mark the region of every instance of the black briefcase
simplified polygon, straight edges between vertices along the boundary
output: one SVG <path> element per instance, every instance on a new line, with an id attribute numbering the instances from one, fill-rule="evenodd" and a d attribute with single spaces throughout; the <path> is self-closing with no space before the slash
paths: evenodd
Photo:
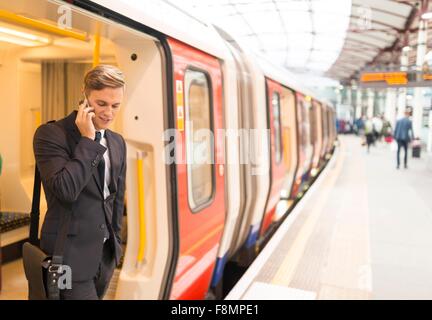
<path id="1" fill-rule="evenodd" d="M 23 260 L 25 275 L 28 282 L 28 300 L 54 300 L 59 299 L 55 296 L 49 296 L 48 293 L 53 292 L 53 288 L 49 289 L 50 285 L 47 281 L 49 272 L 49 268 L 51 264 L 51 260 L 49 256 L 44 253 L 40 248 L 28 242 L 23 244 Z"/>
<path id="2" fill-rule="evenodd" d="M 60 300 L 60 294 L 59 279 L 62 275 L 63 251 L 70 219 L 70 214 L 65 215 L 62 219 L 57 237 L 53 256 L 50 256 L 40 249 L 39 244 L 38 234 L 40 210 L 40 189 L 41 185 L 40 174 L 37 165 L 35 165 L 35 175 L 33 193 L 30 229 L 29 242 L 24 243 L 23 248 L 23 262 L 25 274 L 28 284 L 28 300 Z"/>

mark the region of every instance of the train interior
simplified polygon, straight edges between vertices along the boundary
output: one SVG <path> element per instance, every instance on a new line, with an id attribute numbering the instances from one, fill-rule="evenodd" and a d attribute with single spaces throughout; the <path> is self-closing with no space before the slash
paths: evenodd
<path id="1" fill-rule="evenodd" d="M 124 103 L 112 129 L 124 135 L 128 149 L 127 159 L 126 202 L 125 219 L 127 223 L 122 235 L 126 251 L 121 269 L 117 269 L 110 286 L 106 299 L 119 298 L 156 299 L 160 296 L 170 249 L 166 180 L 166 167 L 163 160 L 164 143 L 162 138 L 165 125 L 163 83 L 163 54 L 156 39 L 128 28 L 119 26 L 88 13 L 84 13 L 53 2 L 35 0 L 32 7 L 22 1 L 3 2 L 0 6 L 0 93 L 2 100 L 0 123 L 0 150 L 3 161 L 3 171 L 0 177 L 0 209 L 2 216 L 24 222 L 6 230 L 2 227 L 1 240 L 4 262 L 7 247 L 20 242 L 28 236 L 28 220 L 21 213 L 30 213 L 35 165 L 32 146 L 33 134 L 38 126 L 46 121 L 60 119 L 76 109 L 82 97 L 81 93 L 83 76 L 94 64 L 104 63 L 118 65 L 124 72 L 127 84 Z M 41 223 L 46 209 L 45 197 L 41 195 Z"/>

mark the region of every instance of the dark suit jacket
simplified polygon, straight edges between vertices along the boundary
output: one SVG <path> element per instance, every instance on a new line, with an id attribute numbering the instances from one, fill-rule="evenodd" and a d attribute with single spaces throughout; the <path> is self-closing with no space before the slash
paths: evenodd
<path id="1" fill-rule="evenodd" d="M 72 270 L 73 281 L 83 281 L 90 280 L 96 275 L 102 255 L 104 235 L 108 229 L 110 236 L 109 240 L 118 266 L 122 253 L 120 235 L 124 206 L 126 159 L 126 146 L 122 136 L 109 130 L 104 131 L 108 146 L 111 165 L 111 181 L 110 185 L 111 195 L 105 200 L 103 194 L 103 185 L 100 180 L 97 169 L 98 164 L 106 150 L 104 146 L 86 137 L 82 137 L 75 123 L 77 112 L 76 110 L 65 118 L 53 123 L 44 124 L 37 129 L 34 138 L 34 153 L 39 170 L 46 197 L 48 208 L 41 232 L 41 249 L 48 254 L 53 254 L 57 233 L 60 227 L 60 219 L 62 215 L 72 214 L 64 252 L 64 264 L 70 266 Z"/>
<path id="2" fill-rule="evenodd" d="M 394 134 L 394 138 L 397 140 L 402 141 L 408 141 L 408 142 L 413 138 L 412 123 L 410 119 L 406 117 L 403 118 L 398 120 L 396 123 Z"/>

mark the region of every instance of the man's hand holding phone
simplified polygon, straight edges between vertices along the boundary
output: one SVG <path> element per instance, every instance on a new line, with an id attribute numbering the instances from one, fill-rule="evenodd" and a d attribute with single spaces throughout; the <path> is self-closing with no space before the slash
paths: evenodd
<path id="1" fill-rule="evenodd" d="M 95 138 L 95 130 L 96 132 L 93 122 L 93 118 L 95 117 L 94 108 L 90 107 L 86 98 L 83 103 L 79 106 L 78 111 L 78 113 L 75 122 L 81 134 L 81 136 L 87 137 L 92 140 L 96 139 Z"/>

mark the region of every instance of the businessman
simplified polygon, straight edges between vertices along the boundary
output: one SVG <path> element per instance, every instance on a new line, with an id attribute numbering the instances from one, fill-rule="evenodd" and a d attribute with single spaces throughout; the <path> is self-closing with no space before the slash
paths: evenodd
<path id="1" fill-rule="evenodd" d="M 85 76 L 83 89 L 84 101 L 78 109 L 59 121 L 42 125 L 36 132 L 34 138 L 34 152 L 46 197 L 48 208 L 41 232 L 41 249 L 48 254 L 53 254 L 61 219 L 66 215 L 71 215 L 63 257 L 63 263 L 72 269 L 72 289 L 61 290 L 61 299 L 70 300 L 90 300 L 102 299 L 107 289 L 115 268 L 119 263 L 122 253 L 120 236 L 124 205 L 126 162 L 126 145 L 122 136 L 108 129 L 114 120 L 121 106 L 125 88 L 125 81 L 122 73 L 118 68 L 107 65 L 100 65 L 89 71 Z"/>
<path id="2" fill-rule="evenodd" d="M 400 151 L 402 147 L 404 150 L 404 167 L 407 168 L 407 151 L 409 142 L 413 139 L 414 135 L 413 136 L 412 123 L 410 119 L 409 120 L 410 112 L 405 110 L 405 117 L 397 121 L 395 126 L 394 137 L 398 144 L 397 151 L 397 170 L 400 166 Z"/>

